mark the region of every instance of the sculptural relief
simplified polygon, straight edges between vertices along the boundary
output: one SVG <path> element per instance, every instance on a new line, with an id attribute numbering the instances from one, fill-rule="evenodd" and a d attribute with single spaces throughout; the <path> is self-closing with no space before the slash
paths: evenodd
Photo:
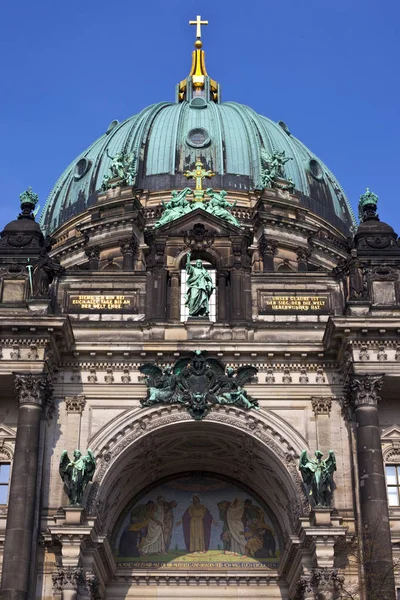
<path id="1" fill-rule="evenodd" d="M 248 395 L 243 386 L 253 379 L 257 373 L 257 369 L 252 366 L 245 366 L 238 368 L 236 372 L 232 367 L 225 368 L 222 362 L 216 359 L 207 357 L 207 353 L 198 350 L 192 354 L 191 358 L 184 358 L 177 361 L 173 367 L 168 366 L 163 369 L 153 364 L 145 364 L 140 367 L 140 371 L 145 374 L 148 388 L 148 395 L 146 399 L 141 401 L 142 406 L 146 407 L 158 404 L 182 404 L 194 419 L 201 420 L 209 413 L 213 405 L 230 405 L 242 408 L 246 410 L 258 408 L 258 403 Z"/>

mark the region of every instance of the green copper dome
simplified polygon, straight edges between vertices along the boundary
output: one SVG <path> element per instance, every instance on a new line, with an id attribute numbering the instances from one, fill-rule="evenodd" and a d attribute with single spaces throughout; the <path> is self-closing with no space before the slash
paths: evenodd
<path id="1" fill-rule="evenodd" d="M 201 158 L 205 168 L 213 171 L 212 185 L 213 189 L 225 189 L 230 192 L 251 190 L 261 187 L 261 154 L 285 150 L 285 156 L 292 158 L 285 164 L 285 176 L 293 180 L 296 191 L 300 193 L 303 205 L 330 222 L 347 235 L 355 222 L 353 213 L 342 188 L 332 173 L 312 152 L 290 133 L 284 122 L 276 123 L 258 114 L 247 106 L 232 102 L 216 103 L 197 96 L 188 101 L 184 100 L 176 103 L 160 103 L 148 107 L 138 114 L 121 123 L 113 121 L 103 135 L 73 161 L 60 177 L 50 194 L 42 213 L 41 224 L 47 234 L 53 231 L 73 216 L 81 212 L 94 203 L 101 187 L 104 175 L 108 173 L 112 157 L 121 151 L 135 152 L 138 158 L 135 187 L 140 189 L 159 190 L 183 189 L 188 183 L 183 173 L 194 166 L 196 159 Z"/>

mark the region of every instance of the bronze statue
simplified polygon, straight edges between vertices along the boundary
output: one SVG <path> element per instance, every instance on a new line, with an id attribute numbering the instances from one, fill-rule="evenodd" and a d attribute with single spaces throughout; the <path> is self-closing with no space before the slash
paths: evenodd
<path id="1" fill-rule="evenodd" d="M 227 367 L 226 374 L 219 377 L 216 384 L 217 390 L 217 403 L 222 405 L 232 404 L 247 409 L 259 409 L 258 402 L 247 395 L 247 391 L 243 389 L 243 385 L 251 380 L 258 372 L 256 368 L 251 366 L 239 367 L 235 378 L 235 370 L 231 367 Z"/>
<path id="2" fill-rule="evenodd" d="M 208 271 L 204 268 L 201 260 L 196 260 L 195 266 L 191 265 L 191 256 L 190 252 L 187 254 L 186 271 L 188 275 L 187 282 L 187 291 L 185 299 L 185 304 L 189 309 L 189 315 L 192 316 L 204 317 L 208 316 L 210 311 L 209 306 L 209 301 L 213 291 L 214 287 L 211 276 Z"/>
<path id="3" fill-rule="evenodd" d="M 59 469 L 60 475 L 64 483 L 65 488 L 71 506 L 81 506 L 84 492 L 89 482 L 92 480 L 96 465 L 95 457 L 89 448 L 86 455 L 82 455 L 81 451 L 76 449 L 73 454 L 73 461 L 68 456 L 67 450 L 64 450 L 61 456 Z"/>
<path id="4" fill-rule="evenodd" d="M 333 480 L 333 474 L 336 469 L 336 461 L 334 452 L 330 449 L 327 459 L 322 460 L 323 453 L 317 449 L 315 453 L 315 459 L 307 457 L 307 451 L 303 450 L 300 456 L 299 467 L 303 480 L 307 487 L 309 497 L 312 498 L 317 507 L 329 507 Z"/>

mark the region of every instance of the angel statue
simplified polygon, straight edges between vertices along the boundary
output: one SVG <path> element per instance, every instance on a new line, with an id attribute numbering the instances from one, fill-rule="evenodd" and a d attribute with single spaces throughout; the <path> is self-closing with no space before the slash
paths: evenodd
<path id="1" fill-rule="evenodd" d="M 323 453 L 317 449 L 315 453 L 315 458 L 308 458 L 306 449 L 300 453 L 299 469 L 302 475 L 304 482 L 309 490 L 309 496 L 313 498 L 314 502 L 317 507 L 327 507 L 329 506 L 333 480 L 333 472 L 336 471 L 336 461 L 334 452 L 330 450 L 326 459 L 322 460 Z"/>
<path id="2" fill-rule="evenodd" d="M 102 189 L 106 190 L 117 185 L 127 185 L 129 186 L 134 185 L 137 174 L 136 161 L 137 163 L 137 156 L 135 152 L 128 153 L 123 151 L 118 152 L 114 157 L 110 155 L 107 148 L 107 156 L 112 160 L 110 167 L 109 166 L 110 173 L 103 176 Z M 110 179 L 118 178 L 118 182 L 111 186 Z"/>
<path id="3" fill-rule="evenodd" d="M 73 461 L 68 456 L 67 450 L 63 450 L 60 460 L 59 472 L 64 484 L 69 500 L 70 506 L 81 506 L 84 492 L 88 484 L 92 480 L 95 470 L 96 464 L 94 455 L 90 449 L 87 450 L 87 454 L 83 455 L 79 449 L 76 449 L 73 454 Z"/>
<path id="4" fill-rule="evenodd" d="M 218 379 L 215 385 L 216 390 L 215 391 L 217 403 L 223 405 L 234 405 L 246 409 L 259 409 L 258 402 L 247 395 L 247 391 L 241 387 L 251 380 L 256 375 L 258 371 L 255 367 L 249 366 L 245 366 L 238 368 L 235 378 L 234 376 L 236 370 L 231 367 L 227 367 L 226 374 L 221 375 Z"/>
<path id="5" fill-rule="evenodd" d="M 171 192 L 171 199 L 167 204 L 162 199 L 162 204 L 164 208 L 164 212 L 160 218 L 153 227 L 157 228 L 162 226 L 183 216 L 192 210 L 192 206 L 186 196 L 194 194 L 191 188 L 188 187 L 179 192 L 175 190 Z"/>
<path id="6" fill-rule="evenodd" d="M 164 368 L 164 370 L 153 364 L 145 364 L 138 368 L 141 373 L 145 374 L 148 387 L 148 396 L 146 400 L 142 400 L 141 403 L 143 407 L 148 407 L 160 403 L 168 403 L 179 402 L 180 398 L 177 388 L 177 378 L 173 371 L 172 367 L 168 366 Z"/>

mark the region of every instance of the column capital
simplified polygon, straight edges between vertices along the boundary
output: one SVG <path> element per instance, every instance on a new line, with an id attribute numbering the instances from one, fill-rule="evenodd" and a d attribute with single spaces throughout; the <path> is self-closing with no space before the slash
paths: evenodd
<path id="1" fill-rule="evenodd" d="M 41 374 L 25 373 L 27 374 L 16 373 L 14 376 L 14 383 L 20 407 L 24 405 L 35 405 L 43 408 L 49 401 L 51 397 L 51 386 L 46 374 Z"/>
<path id="2" fill-rule="evenodd" d="M 380 400 L 379 392 L 382 390 L 384 374 L 366 374 L 364 375 L 353 375 L 348 384 L 347 391 L 349 406 L 355 409 L 362 406 L 373 406 L 377 407 Z"/>
<path id="3" fill-rule="evenodd" d="M 339 574 L 338 569 L 322 568 L 316 568 L 311 570 L 308 574 L 300 577 L 298 596 L 297 597 L 302 600 L 317 598 L 322 591 L 324 594 L 324 598 L 335 600 L 338 596 L 340 591 L 343 587 L 344 581 L 344 576 Z"/>
<path id="4" fill-rule="evenodd" d="M 53 593 L 61 592 L 64 590 L 70 590 L 77 591 L 79 586 L 85 584 L 84 573 L 82 567 L 59 567 L 56 572 L 52 573 L 53 587 Z"/>

